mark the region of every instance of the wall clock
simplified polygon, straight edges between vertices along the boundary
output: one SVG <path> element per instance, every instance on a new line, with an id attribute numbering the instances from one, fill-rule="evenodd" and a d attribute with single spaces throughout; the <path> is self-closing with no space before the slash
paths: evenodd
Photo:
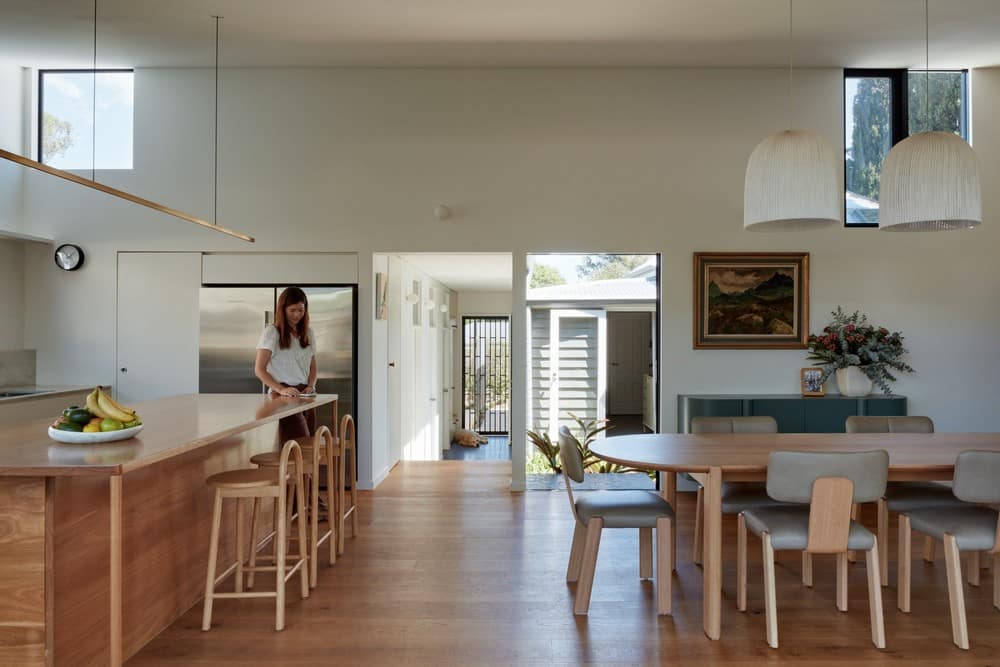
<path id="1" fill-rule="evenodd" d="M 61 269 L 67 271 L 74 271 L 78 269 L 83 265 L 85 256 L 83 251 L 79 246 L 72 244 L 63 244 L 56 249 L 54 255 L 55 264 Z"/>

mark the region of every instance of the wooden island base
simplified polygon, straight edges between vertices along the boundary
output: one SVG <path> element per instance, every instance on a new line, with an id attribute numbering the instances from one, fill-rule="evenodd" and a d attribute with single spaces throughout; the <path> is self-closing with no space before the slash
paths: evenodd
<path id="1" fill-rule="evenodd" d="M 252 395 L 190 395 L 135 405 L 146 426 L 138 439 L 101 445 L 61 445 L 47 438 L 44 422 L 29 422 L 12 427 L 0 439 L 0 664 L 41 665 L 122 664 L 203 596 L 214 494 L 205 484 L 206 476 L 226 470 L 248 467 L 251 455 L 275 449 L 278 418 L 331 403 L 336 424 L 336 395 L 323 395 L 310 399 L 276 399 Z M 224 531 L 220 544 L 219 574 L 222 579 L 235 565 L 235 503 L 225 508 Z M 269 533 L 271 509 L 261 511 L 260 535 Z"/>

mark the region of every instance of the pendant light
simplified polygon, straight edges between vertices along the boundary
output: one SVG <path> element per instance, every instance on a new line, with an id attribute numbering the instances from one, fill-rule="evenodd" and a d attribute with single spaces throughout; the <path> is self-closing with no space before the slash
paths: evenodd
<path id="1" fill-rule="evenodd" d="M 765 138 L 753 151 L 747 165 L 744 196 L 744 228 L 753 231 L 791 231 L 812 229 L 841 221 L 842 202 L 838 179 L 839 159 L 829 141 L 813 131 L 788 129 Z M 789 1 L 789 128 L 792 127 L 793 103 L 793 13 L 792 0 Z"/>
<path id="2" fill-rule="evenodd" d="M 931 130 L 911 136 L 895 145 L 886 156 L 881 174 L 879 224 L 882 231 L 942 231 L 973 228 L 982 223 L 981 182 L 977 157 L 969 144 L 962 137 L 950 132 Z M 925 0 L 925 117 L 930 121 L 929 14 L 929 1 Z"/>

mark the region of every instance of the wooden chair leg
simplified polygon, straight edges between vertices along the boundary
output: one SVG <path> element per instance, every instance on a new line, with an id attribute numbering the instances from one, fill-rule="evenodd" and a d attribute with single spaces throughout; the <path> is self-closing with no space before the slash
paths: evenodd
<path id="1" fill-rule="evenodd" d="M 315 588 L 318 582 L 318 572 L 319 506 L 319 470 L 317 465 L 309 476 L 310 483 L 308 504 L 310 515 L 309 548 L 310 566 L 309 570 L 310 587 Z"/>
<path id="2" fill-rule="evenodd" d="M 694 563 L 700 565 L 702 561 L 703 544 L 704 540 L 703 536 L 704 514 L 704 488 L 699 485 L 696 495 L 696 503 L 692 557 Z"/>
<path id="3" fill-rule="evenodd" d="M 222 499 L 221 492 L 216 489 L 213 512 L 210 541 L 209 557 L 207 570 L 203 614 L 202 631 L 208 631 L 211 626 L 214 586 L 218 555 L 218 545 L 222 512 Z"/>
<path id="4" fill-rule="evenodd" d="M 747 605 L 747 530 L 744 516 L 742 512 L 737 516 L 737 606 L 740 611 L 745 612 Z"/>
<path id="5" fill-rule="evenodd" d="M 237 593 L 243 592 L 244 574 L 244 543 L 245 537 L 244 514 L 244 503 L 242 498 L 236 497 L 236 542 L 235 546 L 236 568 L 234 580 L 235 585 L 233 590 Z"/>
<path id="6" fill-rule="evenodd" d="M 852 504 L 851 515 L 851 520 L 857 522 L 859 515 L 859 505 L 855 503 L 856 504 Z M 852 563 L 857 561 L 857 555 L 855 551 L 852 550 L 847 552 L 847 560 Z"/>
<path id="7" fill-rule="evenodd" d="M 307 518 L 305 514 L 309 511 L 306 496 L 306 477 L 302 475 L 297 475 L 295 481 L 295 493 L 296 503 L 300 509 L 296 523 L 297 539 L 299 545 L 298 558 L 305 561 L 299 566 L 300 578 L 300 595 L 304 599 L 309 597 L 310 591 L 311 550 L 308 541 Z M 283 570 L 280 576 L 284 576 Z"/>
<path id="8" fill-rule="evenodd" d="M 574 613 L 580 615 L 585 615 L 588 611 L 595 572 L 597 558 L 603 525 L 603 519 L 597 518 L 591 518 L 587 525 L 586 536 L 582 559 L 581 570 L 575 598 Z"/>
<path id="9" fill-rule="evenodd" d="M 812 554 L 806 551 L 802 551 L 802 583 L 807 587 L 813 587 L 813 572 L 812 563 L 813 565 Z"/>
<path id="10" fill-rule="evenodd" d="M 910 613 L 911 605 L 912 535 L 909 517 L 902 513 L 899 517 L 897 589 L 897 608 L 904 613 Z"/>
<path id="11" fill-rule="evenodd" d="M 341 528 L 337 523 L 336 519 L 337 515 L 335 505 L 335 479 L 337 464 L 335 458 L 333 463 L 328 463 L 326 467 L 327 507 L 327 516 L 328 524 L 331 534 L 329 541 L 329 564 L 333 566 L 336 562 L 338 539 Z"/>
<path id="12" fill-rule="evenodd" d="M 778 648 L 778 637 L 776 611 L 776 599 L 774 554 L 769 533 L 765 532 L 762 537 L 763 544 L 762 553 L 764 577 L 765 614 L 767 643 L 772 648 Z"/>
<path id="13" fill-rule="evenodd" d="M 674 550 L 674 521 L 669 517 L 659 517 L 656 523 L 657 553 L 656 576 L 656 590 L 658 615 L 670 615 L 672 611 L 672 585 Z"/>
<path id="14" fill-rule="evenodd" d="M 936 542 L 931 536 L 924 536 L 923 553 L 923 560 L 928 563 L 933 563 L 935 560 L 935 552 Z"/>
<path id="15" fill-rule="evenodd" d="M 876 536 L 880 547 L 880 578 L 882 586 L 888 586 L 888 560 L 889 556 L 888 552 L 889 536 L 889 512 L 887 502 L 884 498 L 880 498 L 877 502 L 877 532 Z"/>
<path id="16" fill-rule="evenodd" d="M 276 523 L 274 543 L 276 587 L 275 630 L 279 631 L 283 630 L 285 623 L 285 577 L 286 557 L 288 550 L 288 538 L 289 514 L 286 508 L 288 504 L 287 485 L 282 483 L 278 491 L 279 498 L 275 500 L 276 509 L 275 513 Z"/>
<path id="17" fill-rule="evenodd" d="M 953 638 L 953 642 L 961 649 L 968 651 L 969 647 L 961 569 L 961 560 L 956 538 L 949 534 L 944 534 L 944 548 L 947 572 L 947 579 Z"/>
<path id="18" fill-rule="evenodd" d="M 993 593 L 993 606 L 1000 612 L 1000 553 L 992 554 Z"/>
<path id="19" fill-rule="evenodd" d="M 653 547 L 652 543 L 653 539 L 653 528 L 639 528 L 639 573 L 640 579 L 651 579 L 653 576 Z"/>
<path id="20" fill-rule="evenodd" d="M 968 553 L 967 579 L 970 586 L 978 587 L 980 584 L 980 551 L 973 551 Z"/>
<path id="21" fill-rule="evenodd" d="M 257 547 L 258 527 L 260 504 L 260 498 L 254 497 L 251 514 L 250 537 L 249 572 L 248 574 L 247 589 L 252 590 L 254 585 Z"/>
<path id="22" fill-rule="evenodd" d="M 878 540 L 877 537 L 873 548 L 866 553 L 866 565 L 868 577 L 868 586 L 872 642 L 877 648 L 884 649 L 886 643 L 885 636 L 881 581 L 881 561 L 879 557 Z"/>
<path id="23" fill-rule="evenodd" d="M 837 577 L 836 605 L 839 611 L 844 612 L 848 612 L 848 564 L 849 566 L 848 553 L 837 554 L 836 579 Z"/>
<path id="24" fill-rule="evenodd" d="M 566 576 L 566 581 L 571 583 L 579 580 L 583 552 L 587 530 L 585 526 L 578 521 L 574 521 L 574 532 L 568 566 Z"/>

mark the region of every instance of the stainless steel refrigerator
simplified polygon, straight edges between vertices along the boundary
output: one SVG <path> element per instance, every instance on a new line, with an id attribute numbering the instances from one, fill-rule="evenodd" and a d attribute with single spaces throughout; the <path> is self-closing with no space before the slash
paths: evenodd
<path id="1" fill-rule="evenodd" d="M 203 393 L 261 393 L 266 388 L 253 374 L 257 343 L 264 327 L 272 322 L 277 298 L 284 286 L 206 286 L 202 287 L 200 297 L 200 348 L 199 391 Z M 317 391 L 321 393 L 335 393 L 339 395 L 339 413 L 355 415 L 354 402 L 356 374 L 357 304 L 356 286 L 303 286 L 309 302 L 310 325 L 314 332 L 318 370 Z M 318 410 L 317 423 L 330 426 L 330 410 Z"/>

